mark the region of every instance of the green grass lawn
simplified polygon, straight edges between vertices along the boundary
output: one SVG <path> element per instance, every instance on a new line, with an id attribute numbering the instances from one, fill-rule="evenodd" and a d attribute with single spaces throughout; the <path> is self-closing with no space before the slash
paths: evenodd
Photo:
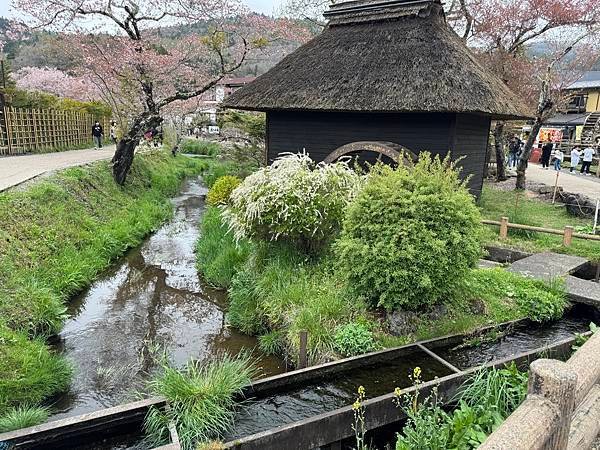
<path id="1" fill-rule="evenodd" d="M 508 217 L 510 222 L 562 230 L 567 225 L 575 227 L 589 227 L 592 223 L 591 219 L 584 219 L 572 216 L 568 214 L 563 204 L 558 203 L 553 205 L 549 202 L 527 197 L 523 192 L 509 191 L 502 191 L 489 185 L 485 185 L 479 204 L 484 219 L 497 220 L 504 216 Z M 534 252 L 549 251 L 579 255 L 592 259 L 600 260 L 600 242 L 577 239 L 573 239 L 573 244 L 568 247 L 562 245 L 562 236 L 519 230 L 509 230 L 509 237 L 505 240 L 499 240 L 499 228 L 495 226 L 485 226 L 484 235 L 485 244 L 510 247 L 525 251 Z"/>

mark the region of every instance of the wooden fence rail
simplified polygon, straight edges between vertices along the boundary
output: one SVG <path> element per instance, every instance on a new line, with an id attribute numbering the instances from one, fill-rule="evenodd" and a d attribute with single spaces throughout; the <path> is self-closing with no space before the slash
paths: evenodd
<path id="1" fill-rule="evenodd" d="M 64 150 L 83 147 L 87 145 L 92 145 L 91 128 L 96 118 L 90 114 L 77 112 L 46 109 L 20 109 L 5 107 L 0 110 L 0 155 L 17 155 L 31 152 L 36 153 Z M 100 120 L 107 134 L 108 131 L 108 117 Z"/>
<path id="2" fill-rule="evenodd" d="M 600 433 L 600 350 L 600 334 L 595 334 L 566 362 L 555 360 L 541 359 L 531 363 L 527 398 L 501 426 L 480 446 L 478 450 L 583 450 L 590 449 Z"/>
<path id="3" fill-rule="evenodd" d="M 509 217 L 502 217 L 501 221 L 487 220 L 482 220 L 482 224 L 499 226 L 500 228 L 499 235 L 501 239 L 506 239 L 508 236 L 508 230 L 511 228 L 531 231 L 550 234 L 559 235 L 563 236 L 563 245 L 568 246 L 572 245 L 572 239 L 575 238 L 587 240 L 600 241 L 600 236 L 574 232 L 574 228 L 571 226 L 567 226 L 562 230 L 511 223 L 509 221 Z"/>

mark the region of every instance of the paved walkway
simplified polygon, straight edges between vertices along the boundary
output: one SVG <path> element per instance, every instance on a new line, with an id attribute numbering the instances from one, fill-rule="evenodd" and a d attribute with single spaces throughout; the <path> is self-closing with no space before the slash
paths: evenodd
<path id="1" fill-rule="evenodd" d="M 47 172 L 85 164 L 100 160 L 111 159 L 115 151 L 115 146 L 111 145 L 98 150 L 94 149 L 76 150 L 53 153 L 6 157 L 0 158 L 0 191 L 16 185 Z"/>
<path id="2" fill-rule="evenodd" d="M 558 184 L 566 191 L 572 193 L 579 193 L 595 199 L 600 199 L 600 178 L 593 176 L 586 176 L 579 174 L 571 174 L 567 169 L 560 172 Z M 545 171 L 539 164 L 530 163 L 527 170 L 526 175 L 527 180 L 533 182 L 542 183 L 550 186 L 554 186 L 556 178 L 556 172 L 551 168 Z"/>

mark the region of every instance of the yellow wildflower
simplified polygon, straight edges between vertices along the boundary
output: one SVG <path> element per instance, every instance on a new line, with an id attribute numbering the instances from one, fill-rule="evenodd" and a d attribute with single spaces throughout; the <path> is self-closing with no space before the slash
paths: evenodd
<path id="1" fill-rule="evenodd" d="M 358 411 L 361 407 L 361 404 L 359 400 L 358 399 L 353 403 L 352 408 L 354 411 Z"/>
<path id="2" fill-rule="evenodd" d="M 394 394 L 396 397 L 400 397 L 402 394 L 402 390 L 398 387 L 397 386 L 394 390 Z"/>
<path id="3" fill-rule="evenodd" d="M 365 389 L 362 385 L 358 387 L 358 394 L 362 396 L 365 395 Z"/>

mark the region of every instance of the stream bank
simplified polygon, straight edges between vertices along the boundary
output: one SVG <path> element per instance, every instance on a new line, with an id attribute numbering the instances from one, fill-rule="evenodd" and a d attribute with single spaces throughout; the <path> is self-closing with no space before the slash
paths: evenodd
<path id="1" fill-rule="evenodd" d="M 205 189 L 197 177 L 186 180 L 178 196 L 172 199 L 175 217 L 149 237 L 138 247 L 131 250 L 107 272 L 70 303 L 69 316 L 55 347 L 75 366 L 75 376 L 69 392 L 59 397 L 52 407 L 58 412 L 51 419 L 59 419 L 117 405 L 132 399 L 135 392 L 143 390 L 144 382 L 156 367 L 161 354 L 165 354 L 170 363 L 179 366 L 191 359 L 206 360 L 221 352 L 237 353 L 241 351 L 252 351 L 257 343 L 255 338 L 239 333 L 225 326 L 226 294 L 210 288 L 198 276 L 195 266 L 194 246 L 198 237 L 198 223 L 203 214 Z M 264 375 L 278 374 L 285 369 L 281 360 L 256 354 Z"/>

